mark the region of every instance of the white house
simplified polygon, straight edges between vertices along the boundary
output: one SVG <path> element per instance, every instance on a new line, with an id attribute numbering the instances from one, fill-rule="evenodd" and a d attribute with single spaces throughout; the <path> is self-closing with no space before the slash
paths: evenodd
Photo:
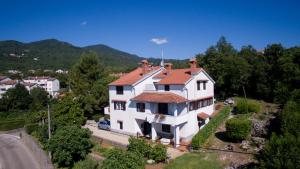
<path id="1" fill-rule="evenodd" d="M 214 80 L 201 68 L 197 68 L 196 59 L 190 59 L 190 68 L 182 69 L 172 69 L 172 64 L 165 64 L 165 66 L 150 66 L 146 59 L 141 62 L 141 66 L 129 73 L 124 75 L 109 85 L 109 107 L 105 107 L 105 114 L 110 114 L 111 130 L 113 131 L 131 135 L 138 135 L 149 136 L 153 140 L 161 138 L 167 138 L 172 140 L 175 146 L 179 145 L 181 141 L 190 141 L 194 135 L 198 132 L 200 128 L 208 122 L 210 117 L 214 111 Z"/>
<path id="2" fill-rule="evenodd" d="M 46 76 L 42 76 L 38 77 L 28 77 L 23 80 L 26 83 L 28 87 L 33 87 L 35 85 L 44 89 L 48 92 L 50 96 L 54 97 L 57 96 L 58 92 L 59 92 L 60 86 L 58 79 L 53 78 Z"/>
<path id="3" fill-rule="evenodd" d="M 0 98 L 2 98 L 2 95 L 9 89 L 15 87 L 15 86 L 18 82 L 15 80 L 11 80 L 10 78 L 3 76 L 5 77 L 1 76 L 0 77 Z"/>

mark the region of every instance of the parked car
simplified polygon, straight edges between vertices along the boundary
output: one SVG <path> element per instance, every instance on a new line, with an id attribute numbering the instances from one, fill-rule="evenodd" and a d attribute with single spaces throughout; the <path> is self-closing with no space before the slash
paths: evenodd
<path id="1" fill-rule="evenodd" d="M 234 105 L 234 100 L 231 98 L 229 98 L 224 101 L 224 105 L 229 105 L 227 104 L 231 105 Z"/>
<path id="2" fill-rule="evenodd" d="M 110 130 L 110 121 L 108 120 L 100 120 L 98 123 L 98 128 L 101 129 L 106 130 Z"/>

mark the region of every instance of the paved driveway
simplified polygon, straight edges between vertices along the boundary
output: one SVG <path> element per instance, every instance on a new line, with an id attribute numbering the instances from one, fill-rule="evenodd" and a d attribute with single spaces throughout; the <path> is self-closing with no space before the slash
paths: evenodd
<path id="1" fill-rule="evenodd" d="M 97 128 L 97 124 L 93 121 L 88 120 L 84 128 L 88 128 L 92 133 L 93 136 L 100 138 L 113 143 L 120 144 L 124 146 L 126 146 L 129 144 L 128 139 L 129 137 L 130 136 L 117 133 L 111 131 L 101 130 Z M 186 152 L 182 152 L 174 148 L 169 147 L 167 148 L 167 152 L 170 156 L 172 160 L 173 159 L 180 156 L 184 154 Z"/>
<path id="2" fill-rule="evenodd" d="M 39 164 L 32 154 L 23 144 L 17 137 L 12 135 L 6 134 L 0 134 L 0 169 L 40 169 Z"/>

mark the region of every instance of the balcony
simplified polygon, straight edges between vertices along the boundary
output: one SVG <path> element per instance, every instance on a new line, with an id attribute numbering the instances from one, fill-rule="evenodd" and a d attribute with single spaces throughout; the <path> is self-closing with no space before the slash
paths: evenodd
<path id="1" fill-rule="evenodd" d="M 144 120 L 150 123 L 154 122 L 155 123 L 167 124 L 172 125 L 178 125 L 184 123 L 188 121 L 188 115 L 190 114 L 186 114 L 178 116 L 167 115 L 163 114 L 155 113 L 147 113 L 135 112 L 134 115 L 135 118 L 138 119 Z"/>

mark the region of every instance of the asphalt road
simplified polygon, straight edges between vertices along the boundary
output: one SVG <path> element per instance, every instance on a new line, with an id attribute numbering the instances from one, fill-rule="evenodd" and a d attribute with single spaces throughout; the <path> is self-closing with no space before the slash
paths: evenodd
<path id="1" fill-rule="evenodd" d="M 16 136 L 5 134 L 0 134 L 0 169 L 40 169 L 38 161 L 36 160 L 30 150 L 26 148 L 23 144 Z"/>

